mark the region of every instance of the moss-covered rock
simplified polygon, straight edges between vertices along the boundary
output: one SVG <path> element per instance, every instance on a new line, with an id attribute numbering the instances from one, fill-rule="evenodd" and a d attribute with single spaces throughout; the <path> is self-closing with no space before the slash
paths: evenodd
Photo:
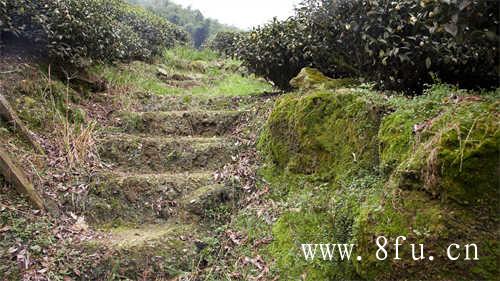
<path id="1" fill-rule="evenodd" d="M 305 95 L 289 95 L 277 101 L 274 109 L 269 118 L 267 127 L 260 140 L 259 145 L 265 156 L 280 168 L 294 172 L 307 174 L 320 173 L 335 177 L 348 172 L 354 172 L 364 169 L 373 169 L 378 164 L 378 148 L 377 135 L 383 110 L 382 97 L 367 92 L 352 90 L 347 90 L 338 92 L 324 91 L 311 92 Z"/>
<path id="2" fill-rule="evenodd" d="M 398 178 L 400 188 L 425 190 L 432 195 L 445 199 L 451 199 L 464 204 L 470 203 L 477 204 L 497 197 L 499 183 L 497 177 L 490 176 L 498 173 L 498 160 L 500 137 L 500 126 L 498 122 L 498 115 L 500 111 L 500 106 L 499 102 L 487 97 L 481 98 L 458 92 L 451 100 L 446 94 L 449 88 L 437 87 L 426 96 L 398 103 L 394 112 L 384 118 L 379 132 L 381 167 L 388 174 Z"/>
<path id="3" fill-rule="evenodd" d="M 304 91 L 316 89 L 327 89 L 346 88 L 358 85 L 359 83 L 355 79 L 347 78 L 333 79 L 326 76 L 318 70 L 310 67 L 307 67 L 302 69 L 298 75 L 290 81 L 290 85 L 294 88 L 299 89 Z"/>
<path id="4" fill-rule="evenodd" d="M 379 193 L 365 201 L 361 207 L 361 211 L 354 224 L 354 240 L 357 245 L 356 255 L 363 256 L 363 261 L 355 262 L 356 272 L 366 280 L 493 280 L 498 273 L 495 260 L 498 259 L 498 244 L 495 237 L 496 227 L 498 220 L 484 213 L 471 211 L 454 204 L 444 204 L 438 200 L 434 200 L 424 193 L 416 191 L 402 191 L 393 185 L 391 193 Z M 376 239 L 381 236 L 387 237 L 388 241 L 386 248 L 388 252 L 388 258 L 383 261 L 377 260 L 375 254 L 379 248 L 376 244 Z M 471 243 L 477 244 L 479 255 L 479 261 L 464 260 L 463 246 Z M 447 257 L 446 250 L 453 242 L 461 246 L 461 259 L 453 262 Z M 417 250 L 415 254 L 419 256 L 418 244 L 424 244 L 424 260 L 413 260 L 410 244 L 415 244 Z M 402 242 L 399 251 L 400 260 L 394 260 L 395 256 L 394 246 L 395 240 L 398 236 L 405 236 L 406 240 Z M 433 260 L 428 260 L 431 255 Z"/>
<path id="5" fill-rule="evenodd" d="M 407 167 L 411 169 L 418 169 L 423 188 L 428 192 L 439 196 L 444 199 L 451 199 L 463 204 L 482 205 L 486 201 L 490 204 L 497 199 L 499 183 L 498 177 L 491 175 L 498 175 L 499 169 L 498 161 L 500 139 L 500 126 L 498 122 L 498 115 L 500 111 L 500 103 L 472 102 L 474 103 L 464 103 L 456 107 L 452 107 L 433 120 L 428 130 L 433 136 L 418 146 L 416 152 L 400 168 L 404 174 L 408 172 Z"/>
<path id="6" fill-rule="evenodd" d="M 380 95 L 358 90 L 313 91 L 304 95 L 290 94 L 278 100 L 260 140 L 259 146 L 267 161 L 267 169 L 264 175 L 271 186 L 273 196 L 282 206 L 282 214 L 273 226 L 274 241 L 268 248 L 268 260 L 275 260 L 275 270 L 282 279 L 335 280 L 343 278 L 361 280 L 494 280 L 498 274 L 499 247 L 495 237 L 497 232 L 499 156 L 499 105 L 497 95 L 488 93 L 480 97 L 445 86 L 437 86 L 428 91 L 425 96 L 411 99 L 399 97 L 384 98 Z M 363 260 L 306 262 L 299 246 L 303 243 L 352 243 L 356 245 L 352 256 L 361 256 Z M 446 257 L 446 249 L 451 243 L 464 244 L 477 243 L 480 261 L 467 260 L 451 261 Z M 389 249 L 389 258 L 384 261 L 376 260 L 375 254 L 378 249 L 375 241 L 378 236 L 386 236 L 390 246 L 400 234 L 407 238 L 399 253 L 403 260 L 394 260 L 394 250 Z M 412 260 L 410 243 L 425 244 L 425 261 Z M 432 254 L 434 261 L 427 259 Z"/>

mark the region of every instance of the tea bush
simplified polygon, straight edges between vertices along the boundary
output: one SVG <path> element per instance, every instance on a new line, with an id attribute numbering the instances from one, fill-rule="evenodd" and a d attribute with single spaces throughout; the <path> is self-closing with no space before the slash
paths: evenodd
<path id="1" fill-rule="evenodd" d="M 244 37 L 244 33 L 240 32 L 222 31 L 224 32 L 219 32 L 208 42 L 207 47 L 227 57 L 233 58 L 237 56 L 238 52 L 238 44 L 242 39 Z"/>
<path id="2" fill-rule="evenodd" d="M 404 0 L 400 1 L 380 0 L 305 0 L 299 7 L 294 18 L 283 21 L 275 21 L 254 30 L 241 41 L 240 56 L 251 70 L 266 77 L 282 87 L 288 87 L 285 81 L 289 80 L 297 74 L 301 67 L 312 66 L 333 77 L 360 77 L 376 83 L 380 89 L 401 90 L 416 92 L 435 79 L 465 87 L 499 87 L 498 46 L 500 39 L 498 27 L 500 5 L 498 1 L 459 0 L 455 1 L 437 0 Z"/>
<path id="3" fill-rule="evenodd" d="M 244 61 L 244 65 L 252 72 L 256 74 L 264 77 L 271 81 L 277 86 L 284 89 L 289 89 L 289 80 L 295 76 L 308 62 L 304 55 L 305 40 L 304 39 L 304 26 L 296 19 L 291 18 L 285 21 L 279 21 L 275 19 L 270 23 L 264 26 L 255 29 L 244 36 L 237 46 L 238 50 L 238 57 Z"/>
<path id="4" fill-rule="evenodd" d="M 76 64 L 88 59 L 106 61 L 140 59 L 149 59 L 156 55 L 161 54 L 161 50 L 166 47 L 171 47 L 177 43 L 188 41 L 187 34 L 165 20 L 142 9 L 128 4 L 120 0 L 43 0 L 39 1 L 27 0 L 0 0 L 1 13 L 0 22 L 2 32 L 9 32 L 33 43 L 41 46 L 44 53 L 54 60 Z"/>
<path id="5" fill-rule="evenodd" d="M 313 39 L 312 45 L 317 47 L 317 51 L 311 52 L 313 64 L 318 65 L 325 72 L 332 75 L 345 75 L 344 71 L 338 72 L 335 61 L 340 57 L 350 65 L 355 67 L 350 74 L 362 76 L 377 83 L 384 89 L 408 90 L 419 89 L 426 83 L 431 82 L 434 75 L 447 82 L 469 87 L 478 85 L 488 87 L 498 84 L 498 70 L 496 66 L 498 59 L 498 12 L 500 7 L 497 1 L 481 1 L 463 0 L 457 1 L 427 0 L 417 1 L 413 0 L 395 1 L 382 0 L 370 1 L 342 1 L 320 0 L 308 2 L 299 12 L 297 16 L 308 19 L 308 28 Z"/>

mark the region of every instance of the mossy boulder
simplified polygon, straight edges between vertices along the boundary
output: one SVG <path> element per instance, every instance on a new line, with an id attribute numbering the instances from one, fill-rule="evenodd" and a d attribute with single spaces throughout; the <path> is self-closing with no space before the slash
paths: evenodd
<path id="1" fill-rule="evenodd" d="M 353 226 L 354 240 L 357 246 L 355 254 L 363 257 L 362 262 L 354 261 L 356 272 L 366 280 L 429 280 L 429 275 L 434 280 L 493 280 L 498 273 L 498 269 L 495 262 L 499 255 L 499 248 L 495 236 L 497 220 L 480 211 L 472 211 L 455 204 L 444 204 L 440 201 L 433 199 L 423 192 L 415 191 L 404 191 L 390 183 L 385 192 L 376 193 L 365 201 L 360 208 L 361 212 L 357 217 Z M 378 249 L 376 239 L 382 236 L 387 238 L 388 259 L 381 261 L 374 256 Z M 464 244 L 476 243 L 479 253 L 479 260 L 464 260 Z M 460 253 L 462 257 L 456 261 L 449 260 L 446 252 L 449 245 L 454 243 L 460 245 L 461 250 L 454 251 L 453 255 Z M 419 244 L 424 244 L 424 260 L 414 260 L 410 244 L 415 244 L 417 250 L 415 254 L 419 256 Z M 394 243 L 398 236 L 406 237 L 399 249 L 399 256 L 402 260 L 395 260 Z"/>
<path id="2" fill-rule="evenodd" d="M 394 112 L 384 118 L 379 133 L 381 167 L 387 174 L 398 178 L 400 188 L 424 190 L 434 196 L 444 199 L 451 199 L 463 204 L 471 203 L 476 204 L 486 201 L 491 202 L 490 198 L 497 198 L 499 179 L 490 175 L 498 174 L 498 161 L 500 137 L 500 127 L 498 121 L 498 116 L 500 112 L 500 103 L 490 98 L 480 98 L 462 93 L 451 99 L 443 93 L 447 88 L 436 88 L 427 96 L 399 103 Z"/>
<path id="3" fill-rule="evenodd" d="M 358 82 L 354 79 L 349 78 L 333 79 L 326 76 L 318 70 L 314 68 L 307 67 L 302 69 L 298 75 L 290 81 L 290 84 L 293 88 L 303 90 L 322 89 L 332 89 L 346 87 L 346 88 L 358 85 Z"/>
<path id="4" fill-rule="evenodd" d="M 271 187 L 272 196 L 282 207 L 282 213 L 273 226 L 274 241 L 268 248 L 268 254 L 283 280 L 301 279 L 310 280 L 334 280 L 343 278 L 362 280 L 494 280 L 498 274 L 497 263 L 500 253 L 496 238 L 498 219 L 499 131 L 499 102 L 496 94 L 484 94 L 480 97 L 446 86 L 435 86 L 424 96 L 412 99 L 399 97 L 388 98 L 381 95 L 361 90 L 311 91 L 305 94 L 289 94 L 278 100 L 260 140 L 259 146 L 267 163 L 264 175 Z M 354 243 L 353 257 L 362 256 L 361 260 L 305 262 L 300 246 L 303 243 Z M 469 260 L 450 261 L 446 255 L 446 248 L 453 243 L 464 245 L 475 242 L 479 250 L 479 261 Z M 400 250 L 401 260 L 394 260 L 394 250 L 388 250 L 389 258 L 384 261 L 376 260 L 376 237 L 386 236 L 390 246 L 400 234 L 407 238 Z M 425 245 L 425 260 L 419 261 L 412 260 L 410 243 Z M 427 259 L 432 254 L 434 261 Z"/>
<path id="5" fill-rule="evenodd" d="M 320 173 L 330 175 L 335 177 L 348 171 L 353 173 L 363 169 L 371 169 L 378 164 L 378 146 L 377 135 L 384 106 L 382 97 L 366 92 L 353 90 L 335 91 L 316 91 L 303 95 L 292 94 L 278 100 L 268 120 L 267 127 L 264 131 L 259 143 L 260 148 L 269 161 L 283 169 L 305 174 Z"/>

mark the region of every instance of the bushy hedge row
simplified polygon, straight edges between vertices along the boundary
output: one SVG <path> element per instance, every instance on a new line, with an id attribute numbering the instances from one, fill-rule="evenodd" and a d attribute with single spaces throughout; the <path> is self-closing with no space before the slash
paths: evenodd
<path id="1" fill-rule="evenodd" d="M 189 40 L 187 34 L 165 20 L 137 7 L 127 4 L 121 0 L 0 0 L 0 28 L 2 32 L 10 32 L 35 44 L 39 44 L 47 55 L 62 62 L 77 63 L 88 59 L 108 61 L 138 59 L 148 59 L 160 53 L 163 48 L 172 46 L 178 42 L 185 42 Z"/>
<path id="2" fill-rule="evenodd" d="M 445 82 L 456 84 L 466 87 L 497 87 L 499 83 L 499 17 L 500 1 L 472 0 L 403 0 L 399 1 L 385 0 L 306 0 L 299 7 L 294 17 L 284 21 L 274 21 L 249 33 L 238 44 L 240 57 L 251 70 L 266 77 L 282 88 L 288 88 L 288 81 L 297 74 L 301 67 L 312 66 L 333 77 L 358 77 L 374 82 L 382 89 L 419 91 L 425 84 L 433 81 L 436 77 Z"/>

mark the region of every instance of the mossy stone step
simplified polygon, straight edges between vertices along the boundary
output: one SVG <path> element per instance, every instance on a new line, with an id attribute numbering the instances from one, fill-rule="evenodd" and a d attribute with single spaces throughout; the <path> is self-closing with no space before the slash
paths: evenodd
<path id="1" fill-rule="evenodd" d="M 223 184 L 214 184 L 212 185 L 208 185 L 193 191 L 192 193 L 188 194 L 182 198 L 181 203 L 183 209 L 188 212 L 195 215 L 200 216 L 204 216 L 208 215 L 211 211 L 222 205 L 227 204 L 233 203 L 236 195 L 234 187 L 229 185 Z"/>
<path id="2" fill-rule="evenodd" d="M 103 160 L 117 164 L 119 169 L 123 171 L 135 171 L 143 173 L 154 173 L 173 172 L 197 170 L 216 170 L 230 161 L 232 156 L 237 153 L 238 143 L 229 138 L 203 138 L 181 137 L 174 138 L 158 137 L 143 137 L 131 135 L 119 134 L 106 137 L 99 142 L 99 149 L 100 155 Z"/>
<path id="3" fill-rule="evenodd" d="M 242 110 L 251 107 L 253 103 L 262 98 L 258 95 L 238 96 L 221 96 L 213 97 L 201 95 L 160 95 L 152 93 L 136 93 L 135 97 L 139 111 L 149 112 L 150 111 L 176 111 L 195 110 L 199 109 L 206 110 Z"/>
<path id="4" fill-rule="evenodd" d="M 183 196 L 202 187 L 209 185 L 214 184 L 214 179 L 213 172 L 186 172 L 182 173 L 152 174 L 104 174 L 96 177 L 93 184 L 90 189 L 85 208 L 86 212 L 85 215 L 89 222 L 98 225 L 107 224 L 107 225 L 140 224 L 158 222 L 163 222 L 170 218 L 175 217 L 178 211 L 178 199 Z"/>
<path id="5" fill-rule="evenodd" d="M 240 111 L 172 111 L 168 112 L 122 112 L 118 113 L 115 119 L 116 126 L 116 130 L 127 133 L 136 134 L 161 135 L 170 136 L 176 135 L 181 136 L 203 136 L 207 137 L 216 136 L 220 136 L 229 133 L 232 128 L 237 125 L 237 121 L 244 112 Z"/>
<path id="6" fill-rule="evenodd" d="M 85 246 L 85 251 L 91 253 L 105 251 L 108 258 L 102 259 L 99 264 L 94 265 L 93 271 L 94 273 L 93 280 L 109 280 L 108 272 L 116 272 L 121 276 L 120 280 L 138 280 L 142 278 L 149 280 L 168 280 L 183 273 L 193 271 L 199 262 L 199 255 L 204 246 L 202 240 L 209 235 L 201 230 L 198 225 L 173 222 L 165 224 L 144 225 L 139 228 L 121 228 L 111 229 L 109 237 L 89 243 Z M 147 279 L 143 276 L 147 273 Z"/>

